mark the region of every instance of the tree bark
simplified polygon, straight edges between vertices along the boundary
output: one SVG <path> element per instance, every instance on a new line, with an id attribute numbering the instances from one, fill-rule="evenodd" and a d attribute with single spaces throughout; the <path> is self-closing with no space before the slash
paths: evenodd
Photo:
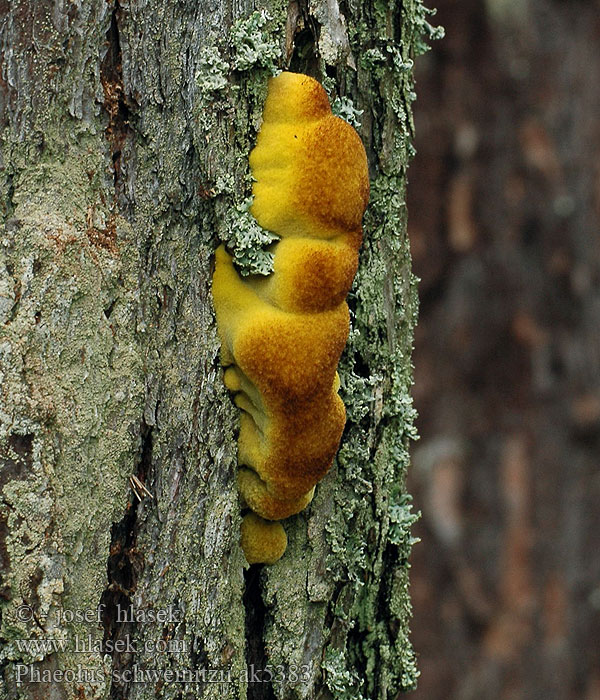
<path id="1" fill-rule="evenodd" d="M 387 698 L 414 686 L 417 674 L 409 638 L 408 558 L 414 517 L 404 488 L 408 439 L 413 435 L 410 355 L 416 303 L 406 235 L 405 171 L 411 148 L 412 59 L 430 28 L 420 1 L 408 0 L 403 5 L 337 1 L 238 3 L 178 0 L 5 0 L 1 6 L 2 205 L 6 223 L 0 254 L 2 499 L 0 505 L 2 698 Z M 340 369 L 348 422 L 336 465 L 320 485 L 311 508 L 286 522 L 289 550 L 276 566 L 245 569 L 239 542 L 240 507 L 235 485 L 237 413 L 222 383 L 211 295 L 211 259 L 219 239 L 228 239 L 233 213 L 251 192 L 247 158 L 259 126 L 267 79 L 275 67 L 309 73 L 324 81 L 339 112 L 363 121 L 359 130 L 368 151 L 372 189 L 359 271 L 350 300 L 353 329 Z"/>

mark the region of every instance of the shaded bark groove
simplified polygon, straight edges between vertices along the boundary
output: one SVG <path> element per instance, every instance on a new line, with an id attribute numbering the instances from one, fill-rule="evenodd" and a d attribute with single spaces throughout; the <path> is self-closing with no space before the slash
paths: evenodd
<path id="1" fill-rule="evenodd" d="M 138 580 L 144 565 L 144 556 L 137 546 L 137 517 L 139 505 L 146 494 L 139 496 L 132 484 L 132 489 L 123 518 L 111 527 L 110 552 L 107 563 L 107 572 L 108 584 L 100 598 L 100 603 L 104 632 L 102 645 L 106 653 L 112 657 L 112 671 L 119 675 L 124 671 L 130 670 L 135 659 L 135 653 L 130 650 L 134 647 L 135 633 L 135 609 L 132 598 L 137 588 Z M 152 428 L 143 423 L 141 431 L 142 436 L 141 453 L 136 475 L 141 484 L 145 484 L 152 466 Z M 129 696 L 130 683 L 120 683 L 113 679 L 110 688 L 110 697 L 114 700 L 122 700 Z"/>

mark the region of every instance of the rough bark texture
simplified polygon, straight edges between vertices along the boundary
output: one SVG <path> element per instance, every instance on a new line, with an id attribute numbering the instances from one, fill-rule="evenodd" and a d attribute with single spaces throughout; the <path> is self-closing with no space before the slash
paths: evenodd
<path id="1" fill-rule="evenodd" d="M 424 515 L 417 531 L 424 543 L 415 549 L 412 572 L 415 609 L 415 647 L 419 650 L 422 674 L 415 699 L 599 700 L 600 696 L 600 588 L 600 526 L 598 462 L 600 443 L 600 261 L 598 165 L 600 158 L 600 26 L 596 2 L 442 0 L 439 19 L 446 29 L 446 40 L 437 43 L 418 71 L 417 152 L 410 179 L 410 233 L 416 273 L 421 277 L 421 314 L 415 349 L 415 393 L 421 441 L 415 450 L 412 486 Z"/>
<path id="2" fill-rule="evenodd" d="M 182 0 L 6 0 L 0 4 L 2 157 L 0 184 L 6 227 L 2 238 L 0 296 L 2 369 L 0 551 L 2 565 L 0 698 L 388 698 L 415 684 L 416 672 L 408 632 L 407 562 L 413 518 L 404 488 L 408 440 L 412 432 L 410 355 L 416 302 L 405 227 L 404 176 L 410 150 L 411 57 L 422 49 L 422 36 L 431 31 L 420 3 L 312 2 L 264 3 Z M 323 79 L 339 112 L 352 119 L 362 110 L 360 131 L 369 154 L 372 189 L 359 274 L 350 300 L 354 329 L 340 371 L 349 421 L 337 464 L 321 485 L 311 509 L 288 522 L 289 549 L 277 566 L 246 570 L 239 546 L 239 505 L 235 485 L 237 415 L 222 383 L 210 290 L 212 252 L 221 237 L 252 248 L 242 206 L 250 191 L 247 157 L 258 128 L 267 79 L 275 67 L 288 67 Z M 246 675 L 268 663 L 276 680 L 246 683 Z M 168 674 L 173 671 L 196 673 L 195 683 L 185 685 Z M 134 496 L 128 480 L 134 475 L 151 493 Z M 23 640 L 56 640 L 57 648 L 24 646 Z M 80 618 L 101 603 L 101 620 Z"/>

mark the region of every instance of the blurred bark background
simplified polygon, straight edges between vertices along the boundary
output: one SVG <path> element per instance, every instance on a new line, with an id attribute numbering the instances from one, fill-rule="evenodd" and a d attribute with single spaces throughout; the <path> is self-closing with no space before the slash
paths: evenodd
<path id="1" fill-rule="evenodd" d="M 417 330 L 415 395 L 421 440 L 415 447 L 412 491 L 424 515 L 416 531 L 423 540 L 413 553 L 414 642 L 422 673 L 415 700 L 459 699 L 596 700 L 600 697 L 600 508 L 600 352 L 599 227 L 600 187 L 600 16 L 598 2 L 554 2 L 546 0 L 438 0 L 438 22 L 446 28 L 446 37 L 417 65 L 416 158 L 411 168 L 409 189 L 409 228 L 416 273 L 420 276 L 421 320 Z"/>

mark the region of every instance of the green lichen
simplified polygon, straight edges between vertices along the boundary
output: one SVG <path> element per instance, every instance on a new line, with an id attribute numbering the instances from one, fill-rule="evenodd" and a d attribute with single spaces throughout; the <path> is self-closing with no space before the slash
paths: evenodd
<path id="1" fill-rule="evenodd" d="M 418 56 L 423 54 L 430 50 L 430 42 L 444 38 L 445 34 L 445 29 L 441 26 L 434 26 L 428 21 L 428 17 L 434 16 L 437 11 L 435 8 L 428 8 L 421 2 L 414 4 L 414 13 L 412 17 L 413 28 L 412 29 L 414 40 L 413 44 L 414 48 L 414 55 Z"/>
<path id="2" fill-rule="evenodd" d="M 390 525 L 388 537 L 391 543 L 408 550 L 415 544 L 419 542 L 419 538 L 412 537 L 411 533 L 411 529 L 414 524 L 419 518 L 421 514 L 412 512 L 412 499 L 410 494 L 402 493 L 398 487 L 391 495 L 389 511 Z"/>
<path id="3" fill-rule="evenodd" d="M 361 128 L 360 116 L 363 114 L 364 110 L 356 109 L 351 99 L 345 95 L 341 97 L 336 97 L 331 104 L 333 114 L 340 117 L 357 129 Z"/>
<path id="4" fill-rule="evenodd" d="M 343 119 L 353 126 L 357 130 L 361 128 L 360 117 L 365 111 L 356 108 L 351 97 L 346 95 L 340 96 L 337 93 L 337 85 L 334 79 L 326 75 L 323 78 L 321 83 L 326 92 L 330 102 L 333 114 Z"/>
<path id="5" fill-rule="evenodd" d="M 348 668 L 347 660 L 341 652 L 329 648 L 326 653 L 323 663 L 324 676 L 328 687 L 336 700 L 366 700 L 364 696 L 360 693 L 361 682 L 359 674 L 355 671 Z"/>
<path id="6" fill-rule="evenodd" d="M 224 90 L 228 87 L 229 83 L 228 77 L 231 69 L 230 64 L 222 58 L 219 48 L 213 44 L 209 44 L 203 48 L 200 54 L 198 69 L 196 75 L 196 83 L 198 88 L 203 96 L 209 95 L 214 92 L 218 92 Z"/>
<path id="7" fill-rule="evenodd" d="M 264 9 L 255 11 L 247 17 L 237 20 L 232 27 L 230 34 L 230 42 L 233 53 L 233 59 L 232 64 L 235 69 L 241 71 L 247 71 L 261 68 L 273 75 L 278 72 L 281 52 L 280 40 L 277 35 L 278 27 L 273 21 L 273 17 Z"/>
<path id="8" fill-rule="evenodd" d="M 261 227 L 249 211 L 252 204 L 252 196 L 241 203 L 233 206 L 226 213 L 221 223 L 223 236 L 241 274 L 245 276 L 252 274 L 266 275 L 271 273 L 273 269 L 273 253 L 264 249 L 278 239 L 276 235 Z"/>

